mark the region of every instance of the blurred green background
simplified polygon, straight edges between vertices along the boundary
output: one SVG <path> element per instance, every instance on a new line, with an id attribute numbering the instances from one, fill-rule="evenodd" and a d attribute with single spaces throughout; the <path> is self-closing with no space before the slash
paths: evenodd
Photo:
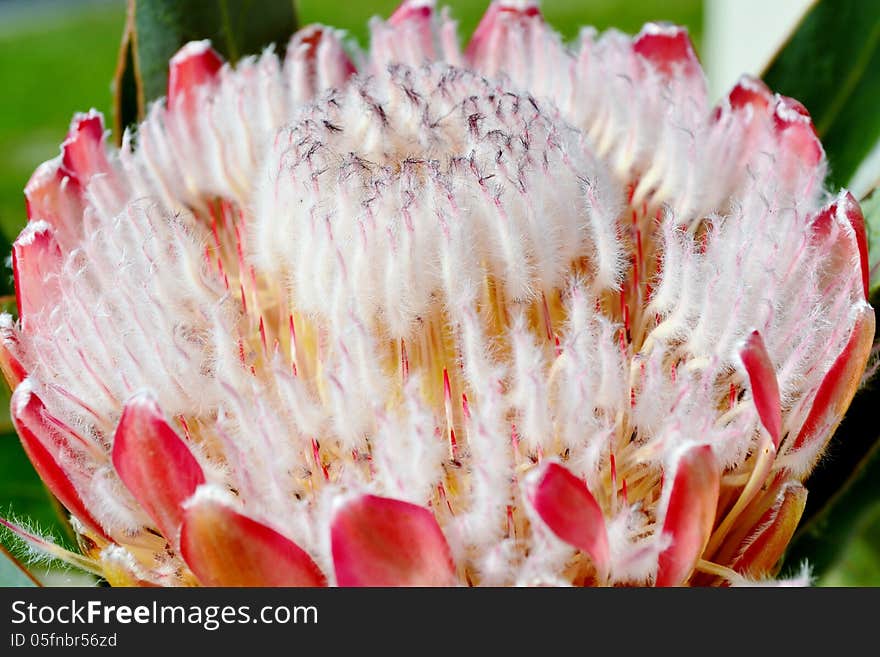
<path id="1" fill-rule="evenodd" d="M 0 107 L 0 248 L 5 256 L 26 219 L 22 191 L 32 171 L 41 162 L 56 156 L 73 112 L 95 108 L 104 113 L 110 123 L 113 79 L 125 16 L 125 0 L 0 0 L 0 87 L 4 95 Z M 575 37 L 580 25 L 593 25 L 600 29 L 612 27 L 635 33 L 646 20 L 664 20 L 686 25 L 704 60 L 705 9 L 702 0 L 545 0 L 541 6 L 547 20 L 567 38 Z M 40 488 L 8 420 L 8 391 L 0 385 L 0 515 L 27 518 L 57 534 L 61 531 L 44 489 Z M 820 580 L 820 584 L 842 586 L 880 586 L 880 505 L 863 517 L 853 537 L 842 537 L 848 544 L 836 566 Z M 370 15 L 388 15 L 397 5 L 399 0 L 375 0 L 335 3 L 324 0 L 301 0 L 296 3 L 300 23 L 321 22 L 346 29 L 364 45 Z M 463 39 L 474 29 L 487 4 L 480 0 L 439 0 L 450 7 Z M 0 272 L 0 292 L 8 302 L 12 293 L 11 272 L 7 264 Z"/>

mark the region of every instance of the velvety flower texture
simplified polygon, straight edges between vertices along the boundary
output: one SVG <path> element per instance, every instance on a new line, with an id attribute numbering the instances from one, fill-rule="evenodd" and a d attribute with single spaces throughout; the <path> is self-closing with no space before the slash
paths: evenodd
<path id="1" fill-rule="evenodd" d="M 12 417 L 33 465 L 73 518 L 83 555 L 69 558 L 120 585 L 623 585 L 744 584 L 768 580 L 794 530 L 806 500 L 802 482 L 821 454 L 859 384 L 874 335 L 874 313 L 868 304 L 864 221 L 852 195 L 823 187 L 826 159 L 805 108 L 746 77 L 714 108 L 708 104 L 704 75 L 684 29 L 649 23 L 636 37 L 584 30 L 574 44 L 563 44 L 532 2 L 495 1 L 462 52 L 453 22 L 426 0 L 407 0 L 386 22 L 374 18 L 369 52 L 354 52 L 331 27 L 309 26 L 294 34 L 282 60 L 272 50 L 229 67 L 206 42 L 189 43 L 171 60 L 168 94 L 117 150 L 108 145 L 100 114 L 77 114 L 59 156 L 38 168 L 26 189 L 29 222 L 13 247 L 19 318 L 3 317 L 4 373 L 13 386 Z"/>

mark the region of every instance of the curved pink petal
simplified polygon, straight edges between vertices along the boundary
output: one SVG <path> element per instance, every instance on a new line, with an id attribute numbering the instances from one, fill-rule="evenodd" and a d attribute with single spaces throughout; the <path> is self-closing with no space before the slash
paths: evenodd
<path id="1" fill-rule="evenodd" d="M 701 67 L 687 30 L 683 27 L 656 23 L 648 23 L 636 37 L 633 42 L 633 50 L 653 65 L 659 72 L 670 76 L 680 72 L 689 77 L 701 75 Z"/>
<path id="2" fill-rule="evenodd" d="M 691 448 L 682 455 L 678 462 L 663 522 L 663 535 L 671 538 L 671 544 L 659 555 L 656 586 L 678 586 L 686 581 L 708 542 L 714 524 L 720 489 L 720 468 L 710 446 L 704 445 Z"/>
<path id="3" fill-rule="evenodd" d="M 182 556 L 201 583 L 206 586 L 263 587 L 326 587 L 326 578 L 308 554 L 295 543 L 275 530 L 240 513 L 212 496 L 197 494 L 185 507 L 180 536 L 180 548 Z"/>
<path id="4" fill-rule="evenodd" d="M 176 542 L 178 531 L 183 519 L 183 503 L 195 493 L 197 487 L 205 482 L 203 471 L 185 443 L 166 421 L 155 400 L 148 393 L 140 393 L 127 401 L 115 434 L 112 453 L 113 464 L 120 478 L 169 541 Z"/>
<path id="5" fill-rule="evenodd" d="M 858 309 L 856 319 L 849 340 L 820 384 L 809 413 L 790 450 L 795 451 L 827 439 L 842 417 L 857 389 L 872 346 L 875 329 L 875 314 L 873 308 L 865 304 Z"/>
<path id="6" fill-rule="evenodd" d="M 386 21 L 373 20 L 370 24 L 370 35 L 369 64 L 364 72 L 382 74 L 390 65 L 402 64 L 412 67 L 421 67 L 436 61 L 444 61 L 454 66 L 461 65 L 461 56 L 455 22 L 449 19 L 447 12 L 436 13 L 434 0 L 404 0 Z"/>
<path id="7" fill-rule="evenodd" d="M 529 38 L 518 38 L 510 39 L 512 35 L 527 33 L 534 28 L 543 25 L 543 18 L 536 2 L 513 2 L 509 0 L 496 0 L 491 3 L 474 32 L 465 52 L 466 61 L 485 74 L 495 74 L 505 63 L 507 49 L 514 46 L 522 49 Z"/>
<path id="8" fill-rule="evenodd" d="M 816 245 L 825 249 L 824 258 L 828 263 L 828 277 L 846 277 L 852 270 L 852 262 L 857 252 L 860 265 L 863 293 L 866 300 L 869 296 L 869 269 L 867 239 L 864 217 L 858 202 L 849 191 L 843 190 L 833 201 L 820 210 L 812 220 L 812 234 Z M 852 230 L 851 234 L 845 229 L 840 227 L 848 227 Z"/>
<path id="9" fill-rule="evenodd" d="M 295 103 L 305 103 L 315 98 L 325 91 L 332 88 L 341 88 L 349 78 L 356 73 L 356 68 L 347 54 L 336 31 L 321 25 L 309 25 L 295 32 L 288 45 L 285 61 L 285 70 L 289 72 L 292 96 Z"/>
<path id="10" fill-rule="evenodd" d="M 32 317 L 44 309 L 55 305 L 61 296 L 60 273 L 63 261 L 62 252 L 51 225 L 43 221 L 37 221 L 28 224 L 13 244 L 12 257 L 13 275 L 19 316 L 24 330 L 30 330 L 32 323 Z"/>
<path id="11" fill-rule="evenodd" d="M 763 339 L 758 331 L 753 331 L 748 338 L 745 346 L 739 354 L 748 374 L 754 402 L 762 423 L 772 438 L 774 448 L 778 448 L 782 432 L 782 414 L 780 393 L 775 369 L 767 351 Z"/>
<path id="12" fill-rule="evenodd" d="M 409 24 L 417 28 L 423 41 L 422 45 L 426 48 L 432 48 L 432 39 L 431 22 L 434 12 L 434 0 L 404 0 L 388 19 L 388 23 L 393 26 L 398 26 Z"/>
<path id="13" fill-rule="evenodd" d="M 67 238 L 64 244 L 72 244 L 78 234 L 82 218 L 82 191 L 78 182 L 65 173 L 61 166 L 62 156 L 53 159 L 43 163 L 34 171 L 24 190 L 26 213 L 29 221 L 45 221 Z"/>
<path id="14" fill-rule="evenodd" d="M 451 586 L 455 580 L 455 569 L 450 550 L 441 529 L 429 509 L 398 500 L 370 495 L 364 495 L 344 502 L 335 513 L 331 528 L 332 553 L 338 586 L 367 586 L 376 587 L 399 586 Z"/>
<path id="15" fill-rule="evenodd" d="M 50 491 L 69 512 L 99 536 L 107 538 L 105 532 L 86 507 L 76 489 L 70 476 L 59 462 L 58 455 L 65 447 L 59 428 L 60 423 L 48 421 L 49 417 L 43 403 L 32 391 L 30 386 L 25 383 L 17 388 L 11 397 L 11 417 L 25 452 L 41 479 Z"/>
<path id="16" fill-rule="evenodd" d="M 375 65 L 379 71 L 393 62 L 399 62 L 414 66 L 419 66 L 438 59 L 438 52 L 435 46 L 434 5 L 433 0 L 404 0 L 389 18 L 385 25 L 374 25 L 371 37 L 371 51 Z"/>
<path id="17" fill-rule="evenodd" d="M 192 96 L 192 92 L 198 87 L 215 80 L 218 72 L 223 67 L 223 58 L 212 48 L 209 40 L 187 42 L 171 59 L 168 82 L 167 103 L 168 108 L 175 108 L 182 103 L 183 108 L 187 113 L 193 110 L 192 101 L 184 100 Z"/>
<path id="18" fill-rule="evenodd" d="M 859 203 L 849 191 L 843 191 L 838 201 L 840 209 L 851 226 L 855 234 L 859 254 L 864 294 L 866 301 L 869 296 L 869 267 L 867 237 L 864 217 Z"/>
<path id="19" fill-rule="evenodd" d="M 92 175 L 107 172 L 109 167 L 104 144 L 104 127 L 102 114 L 92 109 L 88 114 L 76 114 L 72 122 L 67 137 L 62 144 L 62 171 L 66 174 L 77 180 L 81 187 L 85 187 Z"/>
<path id="20" fill-rule="evenodd" d="M 403 0 L 396 10 L 392 14 L 387 21 L 393 25 L 397 25 L 409 21 L 415 21 L 420 22 L 430 18 L 433 14 L 435 5 L 434 0 Z"/>
<path id="21" fill-rule="evenodd" d="M 526 483 L 526 490 L 529 501 L 544 523 L 562 540 L 590 555 L 598 572 L 603 579 L 607 577 L 609 566 L 609 549 L 607 533 L 603 512 L 584 482 L 558 463 L 544 461 L 544 465 L 538 466 Z"/>
<path id="22" fill-rule="evenodd" d="M 800 102 L 788 97 L 782 96 L 777 98 L 773 116 L 774 126 L 784 151 L 795 155 L 806 169 L 816 168 L 824 158 L 824 150 L 819 140 L 808 111 Z"/>
<path id="23" fill-rule="evenodd" d="M 858 202 L 849 191 L 843 189 L 836 199 L 819 213 L 813 223 L 814 233 L 825 238 L 832 230 L 832 224 L 835 220 L 847 224 L 852 228 L 855 244 L 859 256 L 864 296 L 867 301 L 869 294 L 869 268 L 867 238 L 864 217 Z M 843 257 L 844 266 L 849 266 L 849 257 Z"/>
<path id="24" fill-rule="evenodd" d="M 728 94 L 728 101 L 731 108 L 737 110 L 751 108 L 755 111 L 767 111 L 773 101 L 773 94 L 763 81 L 752 76 L 744 75 L 739 79 L 737 83 Z"/>

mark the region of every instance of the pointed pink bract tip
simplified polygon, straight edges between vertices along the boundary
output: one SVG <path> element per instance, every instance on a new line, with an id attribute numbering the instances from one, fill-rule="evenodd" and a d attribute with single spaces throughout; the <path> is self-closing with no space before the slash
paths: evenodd
<path id="1" fill-rule="evenodd" d="M 747 75 L 743 75 L 727 96 L 731 108 L 736 110 L 751 107 L 756 110 L 765 110 L 769 107 L 773 100 L 773 94 L 764 82 L 757 78 Z"/>
<path id="2" fill-rule="evenodd" d="M 68 236 L 77 236 L 82 220 L 82 187 L 77 178 L 68 174 L 62 164 L 63 156 L 59 156 L 40 165 L 31 176 L 24 190 L 26 213 L 29 221 L 43 220 L 49 222 L 55 229 Z"/>
<path id="3" fill-rule="evenodd" d="M 560 539 L 581 550 L 590 556 L 601 579 L 607 578 L 609 566 L 609 549 L 606 525 L 603 512 L 584 482 L 558 463 L 546 461 L 532 472 L 526 485 L 529 502 L 542 520 Z"/>
<path id="4" fill-rule="evenodd" d="M 143 507 L 169 542 L 174 544 L 183 518 L 183 503 L 193 495 L 197 487 L 205 482 L 203 471 L 188 447 L 167 422 L 154 398 L 147 393 L 138 393 L 126 403 L 114 437 L 112 452 L 112 462 L 120 479 Z"/>
<path id="5" fill-rule="evenodd" d="M 854 231 L 859 252 L 864 298 L 868 301 L 870 294 L 870 272 L 868 254 L 867 234 L 864 217 L 859 203 L 850 192 L 847 190 L 842 192 L 838 200 L 839 207 Z"/>
<path id="6" fill-rule="evenodd" d="M 691 447 L 679 458 L 663 523 L 663 534 L 671 538 L 671 544 L 659 555 L 657 576 L 655 582 L 658 587 L 679 586 L 687 580 L 708 542 L 714 525 L 720 490 L 721 471 L 710 445 Z"/>
<path id="7" fill-rule="evenodd" d="M 648 23 L 633 41 L 633 50 L 652 64 L 657 70 L 666 75 L 673 75 L 678 69 L 688 76 L 699 74 L 702 70 L 687 30 L 683 27 L 656 23 Z"/>
<path id="8" fill-rule="evenodd" d="M 466 49 L 466 57 L 472 63 L 477 63 L 486 56 L 494 41 L 501 35 L 508 30 L 510 25 L 519 22 L 523 24 L 532 20 L 542 21 L 541 13 L 536 2 L 529 1 L 519 2 L 512 0 L 496 0 L 490 4 L 473 33 Z"/>
<path id="9" fill-rule="evenodd" d="M 870 270 L 866 229 L 864 217 L 858 202 L 848 190 L 842 190 L 835 200 L 823 208 L 817 213 L 812 222 L 813 235 L 824 240 L 830 235 L 835 222 L 844 222 L 852 228 L 859 257 L 864 300 L 868 300 L 870 295 Z"/>
<path id="10" fill-rule="evenodd" d="M 756 329 L 750 334 L 740 355 L 748 375 L 754 402 L 763 425 L 772 438 L 774 448 L 778 448 L 782 433 L 782 418 L 781 399 L 775 369 L 768 353 L 763 338 Z"/>
<path id="11" fill-rule="evenodd" d="M 103 115 L 95 110 L 91 110 L 88 114 L 77 114 L 72 121 L 67 137 L 62 144 L 62 156 L 61 169 L 64 174 L 76 179 L 79 184 L 84 187 L 93 175 L 107 171 L 109 166 L 104 148 L 104 132 Z"/>
<path id="12" fill-rule="evenodd" d="M 311 98 L 315 97 L 328 87 L 341 86 L 349 78 L 357 73 L 357 69 L 346 52 L 336 32 L 320 24 L 314 24 L 303 27 L 292 36 L 287 48 L 286 61 L 295 62 L 294 70 L 299 69 L 300 84 L 304 85 L 304 97 Z"/>
<path id="13" fill-rule="evenodd" d="M 455 581 L 455 569 L 450 550 L 442 531 L 433 515 L 428 509 L 398 500 L 370 495 L 363 495 L 343 503 L 334 516 L 331 528 L 332 552 L 337 585 L 349 587 L 426 586 L 452 586 Z"/>
<path id="14" fill-rule="evenodd" d="M 167 100 L 167 107 L 173 108 L 185 97 L 198 87 L 214 80 L 224 63 L 222 57 L 212 48 L 209 40 L 188 42 L 170 60 Z"/>
<path id="15" fill-rule="evenodd" d="M 785 143 L 789 151 L 795 153 L 807 167 L 815 167 L 821 162 L 824 156 L 824 150 L 820 142 L 808 111 L 799 101 L 785 96 L 778 96 L 774 109 L 773 118 L 775 128 L 778 135 Z"/>
<path id="16" fill-rule="evenodd" d="M 60 275 L 63 262 L 63 255 L 51 225 L 43 221 L 35 221 L 28 224 L 13 244 L 12 255 L 13 276 L 18 313 L 25 331 L 31 328 L 32 318 L 42 310 L 55 304 L 61 296 Z"/>
<path id="17" fill-rule="evenodd" d="M 435 8 L 435 4 L 434 0 L 404 0 L 387 20 L 392 25 L 396 25 L 411 20 L 422 20 L 429 19 L 433 14 Z"/>

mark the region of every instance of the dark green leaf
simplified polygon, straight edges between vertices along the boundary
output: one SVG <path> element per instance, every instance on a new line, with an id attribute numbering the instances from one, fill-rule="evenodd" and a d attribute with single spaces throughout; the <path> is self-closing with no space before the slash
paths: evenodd
<path id="1" fill-rule="evenodd" d="M 296 16 L 293 0 L 129 0 L 129 25 L 120 53 L 120 65 L 117 72 L 117 94 L 122 97 L 116 102 L 123 118 L 131 98 L 136 98 L 139 106 L 139 118 L 143 118 L 144 104 L 165 95 L 167 90 L 168 61 L 181 46 L 191 40 L 210 39 L 215 49 L 233 63 L 245 55 L 258 54 L 264 47 L 274 43 L 279 50 L 283 49 L 296 27 Z M 125 46 L 125 38 L 130 39 L 131 53 Z M 134 66 L 133 75 L 126 63 Z M 130 88 L 133 81 L 136 89 Z"/>
<path id="2" fill-rule="evenodd" d="M 837 186 L 849 186 L 858 168 L 880 140 L 880 113 L 876 110 L 880 102 L 880 2 L 861 0 L 818 0 L 764 73 L 764 79 L 773 90 L 800 100 L 810 112 L 829 159 L 831 182 Z M 870 185 L 859 185 L 865 188 L 853 190 L 858 196 L 867 191 Z"/>
<path id="3" fill-rule="evenodd" d="M 125 127 L 136 124 L 143 115 L 144 111 L 144 100 L 142 96 L 143 88 L 135 66 L 134 53 L 133 11 L 127 17 L 113 83 L 114 101 L 114 130 L 117 146 L 121 144 L 123 134 Z"/>
<path id="4" fill-rule="evenodd" d="M 876 503 L 857 524 L 852 537 L 846 544 L 834 566 L 818 583 L 824 586 L 869 586 L 873 587 L 880 586 L 880 503 Z"/>

